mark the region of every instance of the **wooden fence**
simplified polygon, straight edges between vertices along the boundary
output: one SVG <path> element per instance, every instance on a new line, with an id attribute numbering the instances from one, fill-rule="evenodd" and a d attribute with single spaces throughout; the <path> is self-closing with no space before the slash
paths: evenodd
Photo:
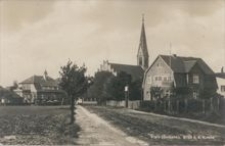
<path id="1" fill-rule="evenodd" d="M 206 113 L 211 112 L 224 113 L 225 109 L 225 99 L 223 98 L 221 98 L 217 97 L 219 98 L 203 99 L 169 99 L 150 101 L 142 101 L 140 104 L 140 108 L 144 109 L 148 111 L 157 112 L 162 112 L 170 114 L 192 113 Z"/>

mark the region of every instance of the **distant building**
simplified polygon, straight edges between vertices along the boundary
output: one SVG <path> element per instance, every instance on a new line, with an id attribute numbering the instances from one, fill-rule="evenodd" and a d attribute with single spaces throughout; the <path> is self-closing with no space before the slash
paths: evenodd
<path id="1" fill-rule="evenodd" d="M 120 72 L 125 72 L 131 75 L 131 76 L 133 80 L 142 79 L 144 74 L 144 70 L 140 67 L 142 66 L 133 65 L 121 64 L 114 63 L 110 63 L 107 61 L 103 61 L 103 63 L 104 64 L 100 65 L 100 71 L 108 71 L 112 73 L 113 75 L 118 76 L 116 75 Z"/>
<path id="2" fill-rule="evenodd" d="M 215 74 L 218 85 L 218 88 L 217 93 L 218 93 L 225 97 L 225 74 L 223 70 L 223 69 L 222 67 L 221 72 Z"/>
<path id="3" fill-rule="evenodd" d="M 159 55 L 152 64 L 146 71 L 145 73 L 142 87 L 143 87 L 144 100 L 151 100 L 157 98 L 153 96 L 152 93 L 153 88 L 157 88 L 160 89 L 160 93 L 158 96 L 158 98 L 167 97 L 170 95 L 173 89 L 186 89 L 190 89 L 193 94 L 194 97 L 198 97 L 198 96 L 200 92 L 208 89 L 209 90 L 216 91 L 217 89 L 217 84 L 216 79 L 214 75 L 214 73 L 211 69 L 201 58 L 187 57 L 182 57 L 174 55 L 169 56 L 165 55 Z"/>
<path id="4" fill-rule="evenodd" d="M 23 99 L 15 93 L 12 91 L 7 89 L 0 86 L 0 105 L 19 105 L 23 103 Z"/>
<path id="5" fill-rule="evenodd" d="M 133 80 L 140 79 L 142 79 L 144 74 L 144 71 L 148 68 L 149 62 L 149 57 L 146 38 L 145 32 L 144 19 L 143 17 L 142 21 L 142 25 L 141 32 L 140 41 L 137 54 L 137 65 L 121 64 L 116 63 L 112 63 L 108 61 L 103 61 L 103 64 L 100 65 L 100 67 L 99 71 L 108 71 L 115 75 L 116 75 L 120 72 L 126 72 L 126 73 L 131 75 Z"/>
<path id="6" fill-rule="evenodd" d="M 66 95 L 64 91 L 60 89 L 57 81 L 52 78 L 48 76 L 47 71 L 45 71 L 43 76 L 39 76 L 35 75 L 19 83 L 19 87 L 15 90 L 13 91 L 15 92 L 20 96 L 24 98 L 24 102 L 29 103 L 39 102 L 44 101 L 61 101 L 65 95 Z"/>

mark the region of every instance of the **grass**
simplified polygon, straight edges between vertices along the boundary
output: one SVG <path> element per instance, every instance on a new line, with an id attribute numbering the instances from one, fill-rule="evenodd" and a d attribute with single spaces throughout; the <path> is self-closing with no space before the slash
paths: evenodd
<path id="1" fill-rule="evenodd" d="M 150 145 L 175 145 L 173 144 L 180 145 L 193 145 L 191 144 L 198 145 L 225 145 L 225 128 L 220 128 L 194 123 L 184 121 L 180 121 L 175 119 L 168 119 L 161 117 L 156 116 L 143 113 L 134 112 L 123 108 L 114 108 L 95 106 L 85 106 L 88 110 L 97 114 L 111 123 L 129 135 L 138 137 L 143 140 L 148 141 Z M 170 136 L 179 137 L 177 138 L 165 138 L 165 136 Z M 189 139 L 183 137 L 185 136 L 189 136 Z"/>
<path id="2" fill-rule="evenodd" d="M 70 112 L 69 107 L 65 106 L 0 106 L 0 144 L 15 145 L 19 144 L 20 145 L 24 144 L 29 145 L 58 145 L 71 144 L 75 144 L 73 138 L 77 137 L 77 133 L 80 129 L 78 125 L 75 124 L 71 125 L 69 124 L 70 120 Z"/>

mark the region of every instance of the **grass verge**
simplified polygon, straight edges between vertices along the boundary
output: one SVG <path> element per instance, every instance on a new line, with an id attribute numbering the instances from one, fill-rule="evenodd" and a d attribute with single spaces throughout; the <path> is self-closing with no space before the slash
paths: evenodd
<path id="1" fill-rule="evenodd" d="M 95 106 L 85 106 L 88 110 L 97 114 L 108 121 L 112 124 L 131 136 L 134 136 L 146 141 L 148 141 L 150 145 L 191 145 L 225 145 L 225 128 L 221 128 L 194 123 L 185 121 L 181 121 L 174 119 L 168 119 L 143 113 L 134 112 L 130 110 L 122 108 L 115 108 Z"/>
<path id="2" fill-rule="evenodd" d="M 56 145 L 75 144 L 74 140 L 77 136 L 77 132 L 81 129 L 78 125 L 74 124 L 69 124 L 70 120 L 70 112 L 69 107 L 65 106 L 5 106 L 0 107 L 0 144 L 15 145 Z"/>

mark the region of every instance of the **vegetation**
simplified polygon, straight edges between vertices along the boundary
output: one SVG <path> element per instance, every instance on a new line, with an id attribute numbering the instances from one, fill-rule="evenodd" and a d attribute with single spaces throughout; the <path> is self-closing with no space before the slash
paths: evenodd
<path id="1" fill-rule="evenodd" d="M 80 129 L 78 125 L 74 124 L 73 125 L 69 124 L 70 120 L 69 107 L 67 106 L 36 106 L 0 106 L 0 144 L 13 145 L 58 145 L 75 144 L 72 139 L 77 137 L 77 133 Z"/>
<path id="2" fill-rule="evenodd" d="M 123 108 L 124 109 L 118 108 L 112 108 L 101 106 L 87 106 L 86 108 L 92 112 L 97 114 L 125 132 L 129 135 L 137 137 L 141 139 L 149 142 L 149 145 L 220 145 L 224 144 L 225 128 L 211 126 L 198 123 L 195 123 L 187 121 L 183 121 L 175 119 L 169 117 L 167 118 L 148 113 L 131 110 Z M 159 136 L 172 136 L 178 138 L 163 138 Z M 189 136 L 189 140 L 187 137 L 185 140 L 184 136 Z"/>
<path id="3" fill-rule="evenodd" d="M 115 76 L 109 79 L 108 82 L 106 82 L 104 90 L 104 95 L 107 100 L 124 100 L 125 91 L 124 90 L 125 86 L 129 86 L 131 83 L 131 79 L 132 81 L 131 75 L 128 74 L 124 72 L 121 72 L 116 75 L 118 76 Z"/>
<path id="4" fill-rule="evenodd" d="M 118 76 L 114 76 L 112 73 L 104 71 L 102 71 L 96 73 L 93 81 L 93 85 L 90 87 L 89 94 L 92 95 L 93 98 L 96 98 L 99 104 L 103 104 L 108 100 L 115 100 L 119 101 L 120 100 L 124 100 L 125 94 L 124 88 L 127 86 L 129 87 L 129 100 L 140 100 L 141 94 L 141 89 L 142 79 L 133 81 L 131 75 L 124 72 L 121 72 L 116 75 Z"/>
<path id="5" fill-rule="evenodd" d="M 71 124 L 73 124 L 75 119 L 74 118 L 74 103 L 76 99 L 77 99 L 87 91 L 88 83 L 87 77 L 85 75 L 86 71 L 86 67 L 83 65 L 82 67 L 78 67 L 77 65 L 70 61 L 68 61 L 66 65 L 61 67 L 60 76 L 61 74 L 61 80 L 60 85 L 64 91 L 66 91 L 68 95 L 71 100 Z"/>
<path id="6" fill-rule="evenodd" d="M 113 74 L 109 72 L 103 71 L 99 72 L 98 71 L 95 75 L 94 79 L 93 80 L 93 84 L 90 86 L 89 93 L 92 97 L 93 98 L 97 99 L 97 100 L 99 104 L 103 104 L 105 101 L 106 100 L 103 95 L 104 92 L 103 91 L 105 85 L 108 80 L 113 77 Z"/>
<path id="7" fill-rule="evenodd" d="M 225 124 L 225 117 L 224 113 L 225 109 L 225 99 L 220 97 L 216 98 L 206 99 L 200 99 L 188 98 L 184 99 L 180 98 L 181 99 L 173 98 L 165 99 L 161 99 L 150 101 L 142 101 L 140 102 L 140 106 L 138 110 L 144 111 L 151 112 L 168 115 L 180 117 L 184 117 L 194 119 L 211 122 L 214 123 Z"/>

